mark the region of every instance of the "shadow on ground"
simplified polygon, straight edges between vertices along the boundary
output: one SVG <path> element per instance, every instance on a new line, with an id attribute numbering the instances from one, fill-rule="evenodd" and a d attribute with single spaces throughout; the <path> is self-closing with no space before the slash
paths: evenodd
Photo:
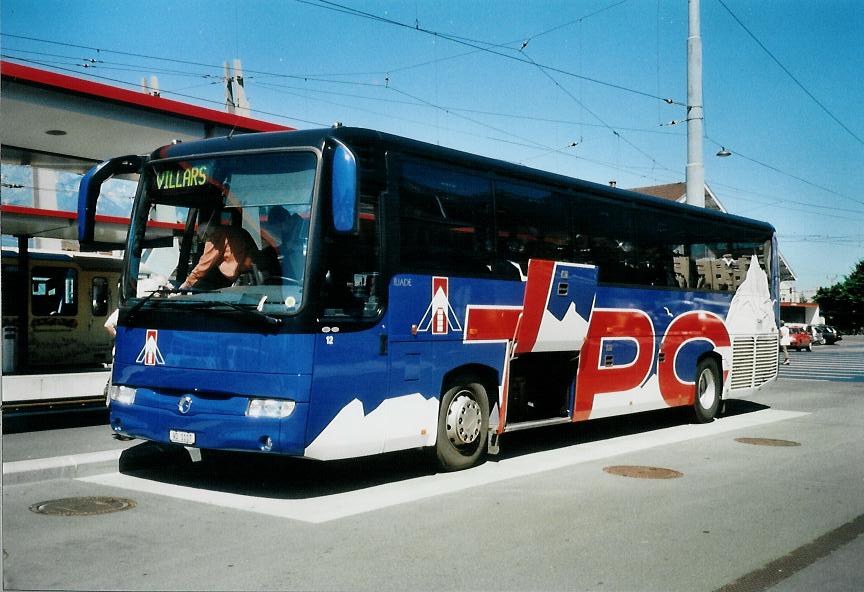
<path id="1" fill-rule="evenodd" d="M 134 477 L 206 490 L 277 499 L 303 499 L 348 492 L 435 474 L 438 469 L 429 450 L 412 450 L 360 458 L 325 462 L 296 458 L 243 452 L 201 451 L 201 461 L 194 462 L 189 451 L 182 447 L 146 442 L 125 450 L 120 457 L 120 472 Z M 530 454 L 672 427 L 690 422 L 689 409 L 678 408 L 505 434 L 500 439 L 500 455 L 488 457 L 490 463 Z M 766 405 L 740 400 L 728 400 L 722 417 L 735 416 L 767 409 Z"/>

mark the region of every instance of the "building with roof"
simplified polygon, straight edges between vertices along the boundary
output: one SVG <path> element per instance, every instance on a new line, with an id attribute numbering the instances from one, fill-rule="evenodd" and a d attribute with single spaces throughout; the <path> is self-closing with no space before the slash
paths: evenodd
<path id="1" fill-rule="evenodd" d="M 824 324 L 825 320 L 821 313 L 819 305 L 816 303 L 784 302 L 781 305 L 781 319 L 788 324 L 807 326 L 805 325 Z"/>

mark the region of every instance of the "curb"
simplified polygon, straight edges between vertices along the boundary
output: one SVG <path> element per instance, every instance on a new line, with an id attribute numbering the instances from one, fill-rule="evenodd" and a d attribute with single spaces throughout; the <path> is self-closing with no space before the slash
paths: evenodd
<path id="1" fill-rule="evenodd" d="M 47 458 L 9 462 L 3 463 L 3 485 L 12 485 L 64 478 L 75 478 L 117 471 L 119 467 L 119 460 L 125 449 L 113 450 Z"/>

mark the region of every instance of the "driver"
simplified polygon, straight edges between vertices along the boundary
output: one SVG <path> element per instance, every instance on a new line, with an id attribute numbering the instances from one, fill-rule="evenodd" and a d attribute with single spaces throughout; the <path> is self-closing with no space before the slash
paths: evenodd
<path id="1" fill-rule="evenodd" d="M 211 226 L 205 233 L 205 246 L 198 263 L 181 285 L 181 289 L 195 288 L 205 290 L 218 289 L 232 285 L 244 271 L 252 269 L 254 252 L 256 248 L 249 233 L 241 227 L 243 213 L 238 208 L 229 213 L 225 212 L 213 214 L 219 217 L 219 225 Z"/>

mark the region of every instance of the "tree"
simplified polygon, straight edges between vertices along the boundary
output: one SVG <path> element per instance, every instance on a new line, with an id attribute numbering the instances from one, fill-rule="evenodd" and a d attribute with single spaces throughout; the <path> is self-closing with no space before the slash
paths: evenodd
<path id="1" fill-rule="evenodd" d="M 846 333 L 857 333 L 864 330 L 864 258 L 856 264 L 853 270 L 844 280 L 826 288 L 820 288 L 813 299 L 819 304 L 826 321 Z"/>

